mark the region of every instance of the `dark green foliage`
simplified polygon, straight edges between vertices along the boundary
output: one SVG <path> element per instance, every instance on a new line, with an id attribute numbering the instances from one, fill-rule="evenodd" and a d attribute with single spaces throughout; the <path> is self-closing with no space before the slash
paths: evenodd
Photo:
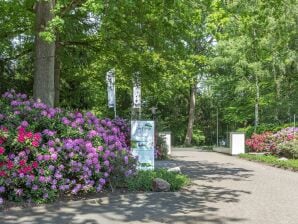
<path id="1" fill-rule="evenodd" d="M 257 128 L 255 133 L 258 134 L 260 134 L 268 131 L 274 133 L 281 130 L 282 129 L 288 127 L 294 126 L 293 123 L 287 123 L 285 124 L 260 124 Z M 253 126 L 249 126 L 245 128 L 240 128 L 236 131 L 244 132 L 246 136 L 246 138 L 250 138 L 254 132 L 254 128 Z"/>
<path id="2" fill-rule="evenodd" d="M 204 134 L 201 130 L 197 129 L 196 128 L 193 132 L 193 136 L 192 143 L 197 146 L 203 145 L 205 142 L 205 138 Z"/>
<path id="3" fill-rule="evenodd" d="M 218 108 L 219 128 L 219 139 L 227 141 L 229 132 L 247 126 L 247 135 L 250 136 L 254 128 L 256 93 L 256 77 L 259 85 L 259 120 L 261 125 L 257 129 L 258 134 L 266 129 L 276 131 L 275 126 L 293 121 L 293 115 L 298 109 L 298 81 L 296 45 L 297 29 L 297 11 L 296 2 L 291 0 L 279 1 L 257 1 L 253 4 L 249 1 L 213 1 L 193 0 L 185 2 L 181 0 L 173 1 L 154 0 L 146 1 L 109 1 L 107 5 L 102 1 L 89 1 L 79 5 L 76 1 L 56 1 L 55 18 L 43 36 L 47 39 L 55 35 L 60 48 L 55 55 L 60 60 L 60 106 L 64 108 L 91 110 L 100 116 L 113 117 L 113 110 L 107 109 L 107 101 L 105 75 L 108 70 L 115 67 L 117 76 L 116 80 L 117 112 L 122 117 L 131 118 L 132 81 L 134 72 L 139 71 L 141 75 L 142 93 L 142 119 L 152 119 L 150 108 L 155 105 L 158 109 L 156 116 L 159 131 L 171 131 L 174 145 L 180 145 L 184 142 L 188 118 L 189 100 L 189 87 L 198 82 L 197 88 L 194 130 L 198 129 L 202 131 L 207 145 L 216 144 L 216 112 Z M 16 1 L 0 1 L 0 94 L 11 88 L 32 95 L 34 63 L 34 0 Z M 202 144 L 201 134 L 194 132 L 194 144 Z"/>
<path id="4" fill-rule="evenodd" d="M 150 171 L 152 170 L 144 171 L 138 171 L 135 176 L 130 177 L 126 180 L 127 186 L 130 191 L 152 191 L 152 180 L 155 178 L 160 178 L 165 180 L 171 185 L 170 190 L 172 191 L 176 191 L 189 184 L 190 183 L 190 179 L 185 175 L 173 172 L 168 172 L 167 170 L 163 169 L 156 169 L 158 170 Z"/>

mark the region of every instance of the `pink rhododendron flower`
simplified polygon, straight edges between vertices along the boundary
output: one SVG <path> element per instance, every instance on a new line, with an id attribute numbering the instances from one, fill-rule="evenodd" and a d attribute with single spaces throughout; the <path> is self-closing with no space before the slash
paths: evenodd
<path id="1" fill-rule="evenodd" d="M 4 154 L 5 150 L 4 147 L 0 147 L 0 155 Z"/>
<path id="2" fill-rule="evenodd" d="M 33 147 L 38 147 L 39 146 L 39 142 L 37 141 L 32 141 L 32 143 L 31 143 Z"/>

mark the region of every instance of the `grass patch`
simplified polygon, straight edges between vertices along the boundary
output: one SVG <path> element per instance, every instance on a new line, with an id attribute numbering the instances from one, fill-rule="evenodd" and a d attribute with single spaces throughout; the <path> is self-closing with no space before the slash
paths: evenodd
<path id="1" fill-rule="evenodd" d="M 278 167 L 289 169 L 296 171 L 298 171 L 298 159 L 281 160 L 277 160 L 280 158 L 272 155 L 262 155 L 244 154 L 240 154 L 239 157 L 245 159 L 252 161 L 257 161 L 263 163 L 264 163 Z"/>
<path id="2" fill-rule="evenodd" d="M 155 178 L 161 178 L 165 180 L 171 185 L 170 189 L 171 191 L 175 191 L 179 190 L 183 187 L 188 185 L 190 183 L 190 179 L 186 175 L 178 173 L 173 172 L 169 172 L 165 169 L 155 169 L 157 170 L 137 171 L 139 172 L 135 175 L 131 177 L 127 178 L 126 182 L 128 190 L 131 191 L 152 191 L 152 180 Z"/>

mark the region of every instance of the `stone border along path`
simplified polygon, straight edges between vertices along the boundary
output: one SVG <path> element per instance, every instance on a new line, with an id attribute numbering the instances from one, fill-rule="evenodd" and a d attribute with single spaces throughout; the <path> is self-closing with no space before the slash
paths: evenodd
<path id="1" fill-rule="evenodd" d="M 192 185 L 180 192 L 158 193 L 146 193 L 115 195 L 94 199 L 70 202 L 63 202 L 24 209 L 18 208 L 12 208 L 7 211 L 0 211 L 0 224 L 10 223 L 35 224 L 48 224 L 53 223 L 62 224 L 66 223 L 81 224 L 112 224 L 131 223 L 135 224 L 148 223 L 164 223 L 199 224 L 204 223 L 219 224 L 224 223 L 247 224 L 298 224 L 298 173 L 280 169 L 226 155 L 213 152 L 201 152 L 194 150 L 180 151 L 173 151 L 173 160 L 156 162 L 158 167 L 172 167 L 181 166 L 182 172 L 188 174 L 193 181 Z"/>

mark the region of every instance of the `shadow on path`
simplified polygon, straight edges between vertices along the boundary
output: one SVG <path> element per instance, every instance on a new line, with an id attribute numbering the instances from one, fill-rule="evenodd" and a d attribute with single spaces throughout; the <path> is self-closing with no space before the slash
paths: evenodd
<path id="1" fill-rule="evenodd" d="M 221 223 L 230 222 L 240 223 L 245 219 L 223 217 L 216 215 L 217 208 L 215 204 L 220 202 L 227 203 L 235 203 L 239 202 L 239 197 L 244 194 L 248 194 L 251 192 L 236 190 L 232 190 L 220 187 L 204 186 L 197 186 L 196 190 L 180 192 L 138 194 L 116 195 L 106 198 L 63 204 L 63 203 L 46 206 L 43 208 L 35 208 L 13 211 L 8 211 L 1 220 L 2 224 L 13 223 L 48 224 L 53 223 L 71 223 L 92 224 L 98 223 L 102 224 L 130 222 L 151 223 L 159 222 L 162 223 L 182 223 L 186 224 L 207 223 Z M 22 218 L 28 216 L 27 222 Z"/>
<path id="2" fill-rule="evenodd" d="M 191 179 L 196 180 L 202 180 L 208 182 L 227 180 L 238 181 L 249 181 L 249 177 L 253 176 L 254 171 L 242 168 L 235 167 L 230 163 L 219 163 L 202 160 L 203 161 L 190 161 L 182 160 L 186 157 L 182 156 L 174 156 L 174 160 L 160 161 L 156 161 L 156 167 L 163 168 L 170 168 L 179 166 L 184 174 L 187 174 Z"/>

